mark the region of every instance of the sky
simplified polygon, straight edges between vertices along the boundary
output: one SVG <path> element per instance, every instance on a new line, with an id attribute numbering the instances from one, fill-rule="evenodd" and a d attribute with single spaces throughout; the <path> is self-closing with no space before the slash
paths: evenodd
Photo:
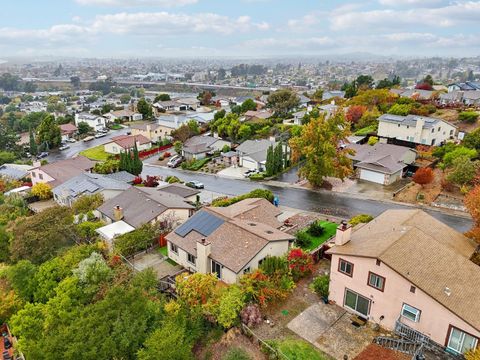
<path id="1" fill-rule="evenodd" d="M 0 57 L 21 56 L 53 56 L 119 58 L 134 57 L 255 57 L 332 55 L 359 52 L 380 55 L 419 56 L 480 56 L 480 1 L 412 0 L 358 0 L 354 1 L 326 0 L 15 0 L 2 0 L 0 4 Z"/>

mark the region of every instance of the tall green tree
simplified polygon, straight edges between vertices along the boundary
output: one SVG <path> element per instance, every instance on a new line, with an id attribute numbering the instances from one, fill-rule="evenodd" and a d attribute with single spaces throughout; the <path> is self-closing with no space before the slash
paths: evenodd
<path id="1" fill-rule="evenodd" d="M 143 119 L 147 120 L 152 118 L 152 106 L 146 101 L 144 97 L 143 97 L 138 101 L 137 106 L 137 111 L 143 115 Z"/>
<path id="2" fill-rule="evenodd" d="M 38 152 L 37 145 L 35 139 L 34 134 L 31 128 L 29 131 L 29 140 L 30 154 L 36 156 Z"/>
<path id="3" fill-rule="evenodd" d="M 56 124 L 54 116 L 48 113 L 43 119 L 37 129 L 37 137 L 38 143 L 42 144 L 42 145 L 46 144 L 48 148 L 54 148 L 58 147 L 61 143 L 61 132 L 60 127 Z"/>
<path id="4" fill-rule="evenodd" d="M 139 156 L 139 152 L 136 144 L 135 144 L 131 155 L 132 163 L 132 169 L 131 173 L 134 175 L 140 175 L 143 169 L 143 164 Z"/>
<path id="5" fill-rule="evenodd" d="M 297 137 L 292 138 L 289 143 L 292 150 L 292 160 L 297 161 L 301 158 L 305 158 L 305 163 L 300 169 L 300 175 L 305 178 L 314 186 L 321 186 L 325 178 L 330 176 L 340 178 L 342 180 L 353 172 L 352 161 L 349 156 L 354 152 L 346 148 L 341 148 L 338 144 L 350 134 L 349 126 L 342 112 L 338 112 L 333 116 L 327 119 L 323 114 L 316 118 L 312 119 L 308 124 L 303 127 L 301 135 Z"/>
<path id="6" fill-rule="evenodd" d="M 274 175 L 275 170 L 275 166 L 274 151 L 273 146 L 271 146 L 267 149 L 266 164 L 266 172 L 267 176 L 271 176 Z"/>
<path id="7" fill-rule="evenodd" d="M 276 91 L 268 96 L 267 102 L 269 107 L 274 110 L 275 114 L 280 117 L 285 116 L 296 107 L 300 104 L 300 99 L 297 94 L 292 91 L 288 89 L 282 89 Z"/>

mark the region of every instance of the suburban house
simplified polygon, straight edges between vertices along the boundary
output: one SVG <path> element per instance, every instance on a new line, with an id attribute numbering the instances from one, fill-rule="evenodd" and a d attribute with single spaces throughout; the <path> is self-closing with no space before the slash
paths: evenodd
<path id="1" fill-rule="evenodd" d="M 78 156 L 76 157 L 63 160 L 41 166 L 41 165 L 36 166 L 29 171 L 33 186 L 34 184 L 41 183 L 46 183 L 51 184 L 52 188 L 57 186 L 72 178 L 85 172 L 90 172 L 96 163 L 83 156 Z"/>
<path id="2" fill-rule="evenodd" d="M 265 120 L 273 116 L 273 113 L 267 110 L 248 110 L 244 115 L 244 121 L 252 121 L 252 122 L 256 121 Z"/>
<path id="3" fill-rule="evenodd" d="M 463 97 L 463 101 L 465 105 L 470 106 L 480 106 L 480 90 L 476 91 L 468 91 L 464 92 Z"/>
<path id="4" fill-rule="evenodd" d="M 0 178 L 3 178 L 11 180 L 20 180 L 30 176 L 29 171 L 34 167 L 30 165 L 18 164 L 5 163 L 7 164 L 0 165 Z"/>
<path id="5" fill-rule="evenodd" d="M 435 343 L 454 354 L 460 354 L 479 345 L 480 333 L 480 302 L 477 297 L 480 292 L 480 267 L 469 260 L 477 247 L 475 243 L 460 233 L 437 220 L 421 210 L 388 210 L 369 223 L 359 225 L 353 229 L 345 222 L 338 227 L 334 245 L 327 252 L 331 258 L 329 299 L 349 311 L 378 324 L 384 328 L 405 334 L 413 335 L 414 339 Z"/>
<path id="6" fill-rule="evenodd" d="M 162 185 L 156 188 L 160 191 L 179 196 L 189 203 L 195 203 L 199 200 L 198 197 L 200 191 L 196 189 L 177 183 Z"/>
<path id="7" fill-rule="evenodd" d="M 167 131 L 164 132 L 162 126 L 154 122 L 149 123 L 141 124 L 134 124 L 130 126 L 131 134 L 135 136 L 141 135 L 145 137 L 151 141 L 151 142 L 156 143 L 165 138 L 167 138 Z M 168 134 L 171 130 L 169 129 Z"/>
<path id="8" fill-rule="evenodd" d="M 101 116 L 88 113 L 79 113 L 75 114 L 75 124 L 78 128 L 79 123 L 84 122 L 86 123 L 92 128 L 96 131 L 102 130 L 102 129 L 106 128 L 106 120 L 105 118 Z"/>
<path id="9" fill-rule="evenodd" d="M 433 118 L 414 115 L 401 116 L 389 114 L 384 114 L 378 118 L 378 129 L 377 133 L 379 137 L 395 139 L 417 144 L 434 145 L 439 145 L 449 139 L 454 139 L 456 132 L 456 127 L 440 119 Z"/>
<path id="10" fill-rule="evenodd" d="M 140 187 L 131 187 L 118 195 L 103 203 L 97 210 L 100 214 L 100 218 L 108 224 L 119 221 L 122 221 L 135 228 L 147 223 L 154 223 L 159 221 L 168 220 L 181 223 L 190 217 L 193 213 L 195 209 L 184 197 L 156 188 Z"/>
<path id="11" fill-rule="evenodd" d="M 266 161 L 268 148 L 271 146 L 275 147 L 277 143 L 273 140 L 262 139 L 258 140 L 248 140 L 239 145 L 236 149 L 238 156 L 238 162 L 239 166 L 245 167 L 248 169 L 255 169 L 261 171 L 265 170 Z M 286 145 L 284 145 L 284 152 L 289 151 L 289 147 Z"/>
<path id="12" fill-rule="evenodd" d="M 143 115 L 140 113 L 132 111 L 127 109 L 122 109 L 124 110 L 117 110 L 111 111 L 108 113 L 103 115 L 110 120 L 108 121 L 110 122 L 114 122 L 115 120 L 124 121 L 139 121 L 143 119 Z"/>
<path id="13" fill-rule="evenodd" d="M 241 201 L 227 207 L 205 207 L 172 232 L 166 236 L 168 248 L 168 257 L 192 272 L 213 273 L 221 280 L 230 284 L 237 282 L 240 276 L 257 268 L 267 256 L 281 256 L 288 252 L 294 237 L 280 230 L 281 223 L 277 219 L 281 211 L 265 199 L 254 198 Z"/>
<path id="14" fill-rule="evenodd" d="M 105 152 L 112 154 L 119 154 L 126 151 L 134 149 L 135 145 L 139 151 L 147 150 L 151 148 L 152 144 L 151 140 L 142 135 L 119 135 L 121 136 L 112 137 L 110 142 L 105 144 L 104 147 Z"/>
<path id="15" fill-rule="evenodd" d="M 59 125 L 61 132 L 62 141 L 65 141 L 73 137 L 74 135 L 77 131 L 78 130 L 76 126 L 70 123 L 66 123 L 68 124 L 63 124 Z"/>
<path id="16" fill-rule="evenodd" d="M 396 145 L 380 143 L 376 143 L 375 145 L 371 146 L 367 144 L 348 144 L 347 148 L 354 150 L 356 154 L 349 156 L 352 158 L 354 167 L 357 171 L 358 178 L 364 180 L 384 185 L 389 185 L 402 178 L 403 171 L 408 165 L 412 165 L 416 159 L 417 152 L 410 148 Z"/>
<path id="17" fill-rule="evenodd" d="M 220 138 L 209 136 L 198 135 L 191 138 L 186 141 L 183 145 L 182 151 L 182 155 L 188 160 L 196 160 L 205 158 L 209 152 L 222 151 L 223 147 L 226 146 L 231 147 L 231 143 Z"/>
<path id="18" fill-rule="evenodd" d="M 52 190 L 54 199 L 60 206 L 71 206 L 80 197 L 84 195 L 91 195 L 99 193 L 103 195 L 104 200 L 109 200 L 118 195 L 125 190 L 132 186 L 126 182 L 115 180 L 107 175 L 88 173 L 83 173 L 66 181 Z"/>
<path id="19" fill-rule="evenodd" d="M 332 99 L 336 97 L 341 98 L 343 99 L 345 96 L 345 91 L 324 91 L 322 97 L 322 101 L 328 100 Z"/>
<path id="20" fill-rule="evenodd" d="M 164 101 L 160 101 L 153 104 L 153 108 L 158 112 L 173 111 L 181 112 L 179 111 L 196 111 L 200 104 L 199 100 L 195 98 L 177 98 L 172 100 Z"/>
<path id="21" fill-rule="evenodd" d="M 453 83 L 449 85 L 448 86 L 448 92 L 459 91 L 479 91 L 480 89 L 480 82 L 467 81 L 463 83 Z"/>

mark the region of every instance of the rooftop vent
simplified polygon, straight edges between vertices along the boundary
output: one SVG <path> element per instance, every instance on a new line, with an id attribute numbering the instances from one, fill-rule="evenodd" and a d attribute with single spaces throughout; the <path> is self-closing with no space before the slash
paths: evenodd
<path id="1" fill-rule="evenodd" d="M 448 296 L 452 295 L 451 294 L 451 289 L 449 287 L 445 287 L 444 289 L 444 293 Z"/>
<path id="2" fill-rule="evenodd" d="M 273 231 L 269 230 L 265 231 L 267 234 L 273 234 Z"/>
<path id="3" fill-rule="evenodd" d="M 256 224 L 254 223 L 248 223 L 249 226 L 256 226 Z"/>

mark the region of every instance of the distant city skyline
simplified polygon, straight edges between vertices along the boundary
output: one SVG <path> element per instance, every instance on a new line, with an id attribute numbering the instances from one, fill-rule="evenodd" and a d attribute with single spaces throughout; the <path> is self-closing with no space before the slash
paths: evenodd
<path id="1" fill-rule="evenodd" d="M 2 2 L 0 16 L 0 58 L 60 56 L 75 57 L 213 57 L 217 56 L 240 57 L 268 57 L 298 55 L 311 56 L 361 52 L 379 55 L 395 55 L 408 57 L 443 56 L 480 56 L 480 30 L 477 23 L 480 18 L 480 1 L 408 0 L 317 1 L 309 0 L 63 0 L 20 0 Z"/>

